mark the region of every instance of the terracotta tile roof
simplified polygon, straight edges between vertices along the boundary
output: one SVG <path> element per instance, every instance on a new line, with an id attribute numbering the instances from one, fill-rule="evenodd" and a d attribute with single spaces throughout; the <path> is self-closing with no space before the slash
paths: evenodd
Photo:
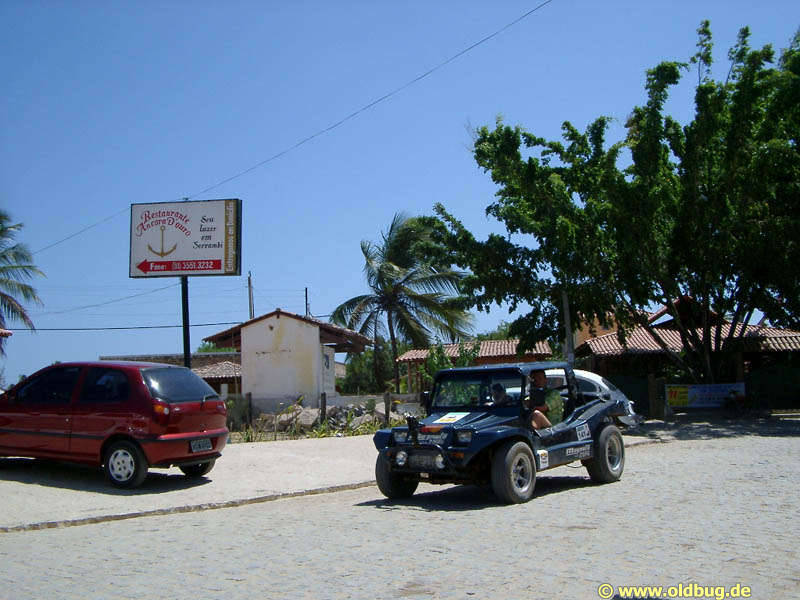
<path id="1" fill-rule="evenodd" d="M 615 333 L 609 334 L 588 340 L 576 350 L 576 354 L 584 356 L 588 355 L 603 356 L 616 356 L 624 354 L 648 354 L 661 353 L 662 349 L 644 328 L 638 327 L 628 334 L 625 348 L 619 341 Z M 800 332 L 760 326 L 747 326 L 746 332 L 741 339 L 741 351 L 758 352 L 800 351 Z M 677 330 L 669 328 L 656 328 L 670 349 L 677 352 L 682 349 L 681 337 Z M 730 325 L 725 323 L 722 327 L 722 338 L 724 341 L 730 330 Z M 741 324 L 737 328 L 737 334 L 741 329 Z"/>
<path id="2" fill-rule="evenodd" d="M 9 337 L 14 334 L 12 333 L 14 332 L 5 329 L 0 329 L 0 337 L 7 338 L 5 337 Z"/>
<path id="3" fill-rule="evenodd" d="M 762 352 L 800 351 L 800 332 L 785 330 L 778 330 L 771 328 L 752 328 L 756 330 L 752 333 L 748 332 L 743 339 L 743 351 Z M 766 330 L 763 334 L 759 332 Z"/>
<path id="4" fill-rule="evenodd" d="M 487 340 L 481 341 L 479 350 L 478 359 L 501 358 L 506 358 L 510 361 L 517 360 L 516 350 L 520 340 L 514 339 L 507 340 Z M 428 358 L 429 349 L 414 349 L 406 352 L 398 358 L 398 362 L 422 362 Z M 526 356 L 538 355 L 551 356 L 552 352 L 547 342 L 537 342 L 533 352 L 526 353 Z M 442 346 L 447 357 L 457 357 L 459 352 L 459 344 L 447 344 Z M 472 342 L 466 342 L 467 345 Z"/>
<path id="5" fill-rule="evenodd" d="M 191 369 L 193 372 L 204 379 L 216 379 L 241 378 L 241 365 L 228 361 L 225 361 Z"/>

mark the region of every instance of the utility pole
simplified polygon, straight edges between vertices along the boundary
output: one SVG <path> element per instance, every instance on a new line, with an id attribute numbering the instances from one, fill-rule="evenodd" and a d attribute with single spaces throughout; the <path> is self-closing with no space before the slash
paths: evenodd
<path id="1" fill-rule="evenodd" d="M 190 328 L 189 319 L 188 281 L 188 276 L 180 276 L 181 282 L 182 316 L 183 326 L 184 367 L 191 368 Z"/>
<path id="2" fill-rule="evenodd" d="M 308 299 L 308 289 L 306 286 L 305 291 L 305 316 L 308 317 L 310 313 L 310 309 Z"/>
<path id="3" fill-rule="evenodd" d="M 249 306 L 249 317 L 251 320 L 254 319 L 254 310 L 253 291 L 252 284 L 251 273 L 252 272 L 248 271 L 248 284 Z"/>

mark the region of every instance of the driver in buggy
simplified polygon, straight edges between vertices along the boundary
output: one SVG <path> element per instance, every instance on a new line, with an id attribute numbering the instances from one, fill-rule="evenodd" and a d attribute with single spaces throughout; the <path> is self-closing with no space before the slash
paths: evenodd
<path id="1" fill-rule="evenodd" d="M 512 402 L 512 397 L 507 394 L 504 387 L 501 383 L 497 382 L 491 386 L 491 401 L 488 403 L 495 406 L 501 406 L 506 405 Z"/>
<path id="2" fill-rule="evenodd" d="M 563 417 L 563 400 L 558 390 L 547 388 L 547 378 L 544 370 L 535 370 L 530 375 L 530 393 L 528 399 L 528 407 L 532 410 L 531 419 L 531 426 L 535 429 L 547 428 L 561 421 Z"/>

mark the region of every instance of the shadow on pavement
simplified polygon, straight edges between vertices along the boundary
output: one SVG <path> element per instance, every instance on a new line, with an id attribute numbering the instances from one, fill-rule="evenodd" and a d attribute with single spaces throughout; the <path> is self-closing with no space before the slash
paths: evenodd
<path id="1" fill-rule="evenodd" d="M 679 414 L 669 421 L 647 421 L 634 430 L 624 432 L 625 438 L 656 438 L 664 441 L 675 440 L 698 440 L 728 438 L 742 436 L 783 437 L 800 436 L 800 420 L 769 417 L 754 417 L 728 418 L 719 415 L 699 414 Z"/>
<path id="2" fill-rule="evenodd" d="M 129 490 L 115 487 L 106 481 L 103 470 L 95 467 L 40 459 L 20 458 L 0 458 L 0 481 L 7 481 L 52 488 L 104 494 L 114 496 L 134 496 L 155 494 L 193 488 L 210 483 L 208 478 L 191 478 L 181 475 L 155 471 L 150 471 L 144 483 L 138 488 Z"/>
<path id="3" fill-rule="evenodd" d="M 394 510 L 402 508 L 412 508 L 432 512 L 456 512 L 489 509 L 507 505 L 498 500 L 489 486 L 463 485 L 454 485 L 417 493 L 412 498 L 393 500 L 385 499 L 373 500 L 357 504 L 357 506 L 371 507 L 386 510 Z M 587 475 L 563 476 L 549 476 L 545 474 L 538 477 L 532 502 L 541 497 L 552 494 L 594 485 Z"/>

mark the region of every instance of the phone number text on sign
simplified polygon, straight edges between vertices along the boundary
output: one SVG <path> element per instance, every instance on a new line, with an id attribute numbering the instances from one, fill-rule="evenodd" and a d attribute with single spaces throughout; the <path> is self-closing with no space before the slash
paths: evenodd
<path id="1" fill-rule="evenodd" d="M 197 261 L 171 261 L 171 271 L 183 271 L 206 270 L 221 269 L 221 260 L 199 260 Z"/>

